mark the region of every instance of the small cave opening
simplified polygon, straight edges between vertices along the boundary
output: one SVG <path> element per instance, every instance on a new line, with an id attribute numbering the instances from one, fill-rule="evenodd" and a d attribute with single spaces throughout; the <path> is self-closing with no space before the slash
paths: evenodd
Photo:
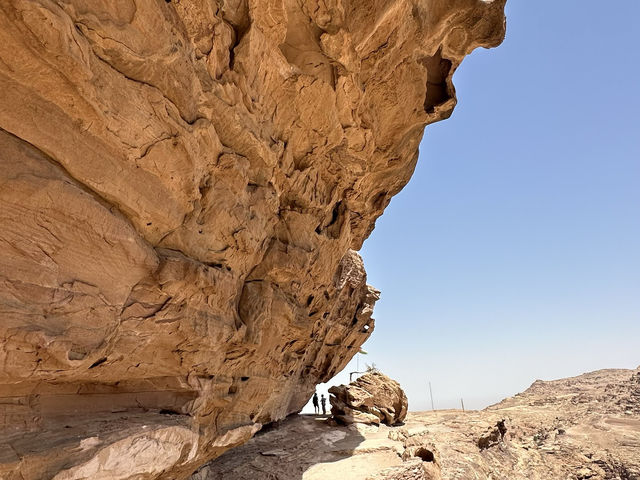
<path id="1" fill-rule="evenodd" d="M 358 323 L 358 315 L 360 312 L 362 308 L 362 304 L 358 304 L 354 313 L 353 319 L 352 320 L 351 325 L 354 326 Z"/>
<path id="2" fill-rule="evenodd" d="M 422 461 L 427 462 L 435 462 L 435 457 L 433 453 L 429 450 L 423 447 L 421 447 L 416 450 L 413 457 L 418 457 L 422 459 Z"/>
<path id="3" fill-rule="evenodd" d="M 434 113 L 436 107 L 448 101 L 451 97 L 447 83 L 447 80 L 452 68 L 452 62 L 446 58 L 442 58 L 442 49 L 439 49 L 434 56 L 423 58 L 421 62 L 427 70 L 427 75 L 426 94 L 424 104 L 424 109 L 427 114 Z"/>
<path id="4" fill-rule="evenodd" d="M 332 210 L 329 218 L 325 218 L 324 222 L 318 226 L 315 230 L 317 234 L 323 234 L 332 239 L 337 239 L 339 236 L 343 225 L 347 210 L 346 206 L 344 205 L 342 201 L 338 201 L 334 206 Z"/>
<path id="5" fill-rule="evenodd" d="M 335 224 L 338 219 L 342 202 L 338 201 L 335 205 L 333 209 L 331 214 L 331 218 L 328 224 L 327 223 L 327 227 L 329 227 Z"/>
<path id="6" fill-rule="evenodd" d="M 181 412 L 178 411 L 173 409 L 161 409 L 159 412 L 159 414 L 166 415 L 181 415 Z"/>

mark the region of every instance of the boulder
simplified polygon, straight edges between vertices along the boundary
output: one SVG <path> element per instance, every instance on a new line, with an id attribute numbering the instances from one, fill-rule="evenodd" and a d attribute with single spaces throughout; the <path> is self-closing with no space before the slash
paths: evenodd
<path id="1" fill-rule="evenodd" d="M 343 423 L 357 423 L 378 424 L 382 423 L 392 425 L 400 423 L 405 419 L 408 409 L 408 399 L 399 383 L 378 371 L 372 371 L 362 376 L 348 385 L 333 386 L 329 390 L 332 415 L 339 421 Z"/>

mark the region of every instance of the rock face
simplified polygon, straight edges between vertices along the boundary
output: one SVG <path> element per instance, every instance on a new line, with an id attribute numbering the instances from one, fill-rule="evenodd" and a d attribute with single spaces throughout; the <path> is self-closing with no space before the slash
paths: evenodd
<path id="1" fill-rule="evenodd" d="M 372 307 L 379 294 L 369 285 L 357 251 L 392 197 L 408 182 L 417 159 L 417 149 L 425 125 L 448 117 L 456 102 L 451 77 L 465 55 L 475 48 L 497 46 L 504 36 L 504 0 L 305 0 L 8 0 L 0 2 L 0 369 L 0 463 L 2 478 L 183 478 L 207 460 L 245 441 L 263 425 L 300 410 L 318 384 L 342 369 L 373 330 Z M 150 446 L 137 453 L 126 442 Z"/>
<path id="2" fill-rule="evenodd" d="M 192 480 L 265 480 L 275 478 L 282 480 L 323 480 L 331 477 L 346 480 L 460 480 L 483 479 L 536 480 L 640 480 L 640 368 L 636 370 L 603 370 L 568 379 L 549 382 L 538 381 L 528 390 L 482 411 L 443 411 L 410 413 L 401 427 L 353 425 L 333 427 L 309 417 L 297 416 L 288 420 L 279 428 L 257 436 L 245 445 L 215 460 L 195 474 Z"/>
<path id="3" fill-rule="evenodd" d="M 342 423 L 348 424 L 353 423 L 378 424 L 383 423 L 389 425 L 401 423 L 406 417 L 408 410 L 408 398 L 398 383 L 385 375 L 377 371 L 373 371 L 362 376 L 348 385 L 333 386 L 329 390 L 330 395 L 331 411 L 333 417 Z"/>

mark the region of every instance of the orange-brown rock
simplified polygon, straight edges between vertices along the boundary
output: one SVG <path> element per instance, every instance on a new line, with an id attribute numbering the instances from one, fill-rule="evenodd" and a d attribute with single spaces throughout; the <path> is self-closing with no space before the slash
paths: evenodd
<path id="1" fill-rule="evenodd" d="M 363 375 L 348 385 L 333 386 L 329 390 L 332 416 L 338 421 L 345 424 L 355 423 L 395 425 L 401 423 L 406 417 L 408 410 L 408 400 L 406 394 L 398 383 L 380 372 L 373 370 Z"/>
<path id="2" fill-rule="evenodd" d="M 368 285 L 358 250 L 388 203 L 411 177 L 424 126 L 449 116 L 456 101 L 451 76 L 465 55 L 478 46 L 497 46 L 504 34 L 503 0 L 324 0 L 7 0 L 0 3 L 0 429 L 0 478 L 183 478 L 207 460 L 246 440 L 263 425 L 301 409 L 317 384 L 341 370 L 373 330 L 371 312 L 378 293 Z"/>

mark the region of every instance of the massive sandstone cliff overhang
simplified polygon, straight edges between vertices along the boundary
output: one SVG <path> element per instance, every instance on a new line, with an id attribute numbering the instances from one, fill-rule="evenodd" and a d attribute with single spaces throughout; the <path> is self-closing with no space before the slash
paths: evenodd
<path id="1" fill-rule="evenodd" d="M 5 0 L 0 5 L 0 474 L 4 478 L 183 478 L 207 460 L 248 439 L 259 427 L 301 409 L 316 385 L 339 372 L 373 331 L 372 309 L 379 292 L 368 285 L 358 250 L 394 194 L 401 190 L 413 173 L 424 126 L 449 116 L 456 102 L 451 76 L 466 54 L 478 47 L 499 45 L 505 32 L 504 0 Z"/>

